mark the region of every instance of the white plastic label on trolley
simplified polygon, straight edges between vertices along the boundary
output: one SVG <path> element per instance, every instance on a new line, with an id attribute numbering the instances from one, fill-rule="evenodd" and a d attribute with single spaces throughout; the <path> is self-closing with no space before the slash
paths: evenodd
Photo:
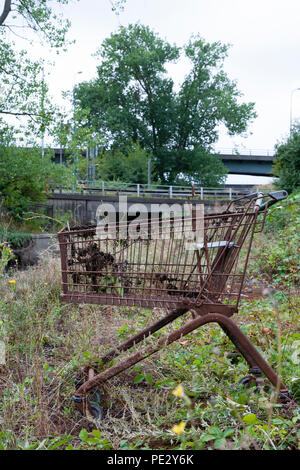
<path id="1" fill-rule="evenodd" d="M 256 200 L 255 205 L 255 209 L 258 210 L 259 210 L 263 200 L 264 195 L 263 193 L 259 193 L 258 196 L 260 197 Z"/>
<path id="2" fill-rule="evenodd" d="M 216 248 L 223 247 L 228 246 L 226 247 L 230 248 L 234 246 L 234 243 L 232 242 L 222 241 L 219 241 L 215 242 L 207 243 L 206 246 L 208 248 Z M 205 244 L 203 243 L 194 243 L 194 248 L 199 250 L 205 248 Z"/>

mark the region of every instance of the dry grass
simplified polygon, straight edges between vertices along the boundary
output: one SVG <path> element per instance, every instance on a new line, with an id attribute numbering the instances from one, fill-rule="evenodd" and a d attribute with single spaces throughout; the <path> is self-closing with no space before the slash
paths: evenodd
<path id="1" fill-rule="evenodd" d="M 99 357 L 111 347 L 117 344 L 162 316 L 163 312 L 156 308 L 152 312 L 136 308 L 118 308 L 114 307 L 63 305 L 60 301 L 61 284 L 59 259 L 47 258 L 41 265 L 22 272 L 15 272 L 0 279 L 0 319 L 7 348 L 7 362 L 1 367 L 0 382 L 0 442 L 3 448 L 14 449 L 41 445 L 43 449 L 56 436 L 71 435 L 67 443 L 75 447 L 95 448 L 93 444 L 83 443 L 79 435 L 83 427 L 89 431 L 98 427 L 102 436 L 112 448 L 172 448 L 183 444 L 171 430 L 173 424 L 182 420 L 187 421 L 187 432 L 191 433 L 191 440 L 199 443 L 206 428 L 214 425 L 222 429 L 234 427 L 234 437 L 226 444 L 228 448 L 239 446 L 250 448 L 259 437 L 249 435 L 236 417 L 230 415 L 226 396 L 230 395 L 232 400 L 238 399 L 231 394 L 239 377 L 247 374 L 247 365 L 239 360 L 237 364 L 231 364 L 228 353 L 233 349 L 220 330 L 212 325 L 195 332 L 183 340 L 106 383 L 102 389 L 105 418 L 101 423 L 90 422 L 76 411 L 73 405 L 74 381 L 84 374 L 87 366 L 92 365 L 100 371 Z M 183 383 L 190 394 L 192 405 L 191 410 L 172 396 L 171 392 L 178 383 Z M 250 323 L 254 340 L 259 330 L 255 328 L 250 308 L 246 304 L 240 311 Z M 293 335 L 298 328 L 293 324 L 294 314 L 285 313 L 284 320 Z M 273 339 L 260 337 L 258 343 L 261 349 L 270 350 Z M 138 373 L 152 376 L 152 385 L 145 381 L 135 384 L 134 379 Z M 249 393 L 249 410 L 258 408 L 258 398 Z M 296 375 L 292 372 L 285 366 L 289 376 Z M 175 324 L 179 325 L 185 320 L 179 319 Z M 8 283 L 13 277 L 15 284 Z"/>
<path id="2" fill-rule="evenodd" d="M 150 323 L 159 313 L 155 309 L 150 319 L 149 312 L 131 308 L 130 313 L 127 308 L 121 309 L 113 307 L 62 305 L 59 299 L 61 290 L 60 267 L 59 260 L 49 258 L 40 266 L 21 272 L 14 272 L 15 286 L 11 285 L 7 277 L 1 280 L 0 292 L 6 303 L 2 305 L 1 319 L 4 319 L 7 344 L 7 362 L 1 369 L 0 391 L 3 401 L 2 417 L 0 422 L 1 428 L 11 435 L 13 447 L 20 440 L 25 442 L 26 434 L 30 434 L 30 439 L 40 440 L 59 434 L 77 434 L 82 427 L 90 428 L 94 426 L 74 410 L 71 398 L 74 391 L 74 380 L 80 378 L 84 373 L 86 366 L 92 364 L 96 367 L 98 358 L 123 339 L 122 331 L 129 333 L 144 327 L 146 323 Z M 111 388 L 104 389 L 104 403 L 106 399 L 115 404 L 111 410 L 108 401 L 105 406 L 107 418 L 104 424 L 103 433 L 118 447 L 118 435 L 124 436 L 130 428 L 128 414 L 135 423 L 136 415 L 131 398 L 131 387 L 137 399 L 133 382 L 135 374 L 127 373 L 111 382 Z M 115 432 L 115 420 L 122 431 L 125 422 L 125 431 Z M 141 401 L 145 401 L 144 386 L 142 386 Z M 125 421 L 119 418 L 127 416 Z"/>

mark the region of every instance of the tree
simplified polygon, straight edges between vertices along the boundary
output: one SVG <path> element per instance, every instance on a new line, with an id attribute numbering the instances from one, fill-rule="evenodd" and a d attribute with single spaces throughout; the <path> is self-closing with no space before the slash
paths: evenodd
<path id="1" fill-rule="evenodd" d="M 3 10 L 0 16 L 0 26 L 2 25 L 11 11 L 11 6 L 12 0 L 5 0 L 5 2 L 3 6 Z"/>
<path id="2" fill-rule="evenodd" d="M 17 118 L 28 117 L 33 127 L 43 133 L 54 115 L 54 109 L 47 96 L 47 88 L 44 78 L 43 61 L 31 61 L 27 50 L 17 51 L 15 43 L 10 40 L 9 32 L 27 41 L 28 45 L 37 39 L 45 45 L 55 49 L 57 53 L 67 45 L 66 35 L 70 26 L 70 21 L 57 12 L 56 5 L 67 5 L 70 0 L 4 0 L 3 8 L 0 13 L 0 125 L 2 118 L 9 115 Z M 123 10 L 126 0 L 109 0 L 112 10 L 118 14 Z"/>
<path id="3" fill-rule="evenodd" d="M 0 27 L 5 27 L 12 31 L 19 26 L 17 22 L 21 19 L 23 20 L 22 29 L 30 29 L 40 33 L 43 38 L 54 47 L 61 47 L 65 40 L 65 35 L 70 24 L 68 20 L 63 19 L 61 15 L 54 14 L 53 6 L 51 0 L 15 0 L 13 3 L 12 0 L 5 0 L 2 13 L 0 15 Z M 61 4 L 67 4 L 70 0 L 55 0 L 56 3 Z M 14 24 L 7 24 L 11 16 L 14 21 Z"/>
<path id="4" fill-rule="evenodd" d="M 147 183 L 147 177 L 148 161 L 151 156 L 137 143 L 130 146 L 122 151 L 118 150 L 105 151 L 98 157 L 97 176 L 98 177 L 105 181 L 112 181 L 112 180 L 124 182 L 141 183 Z"/>
<path id="5" fill-rule="evenodd" d="M 50 156 L 46 154 L 42 160 L 40 149 L 36 148 L 18 148 L 16 138 L 21 131 L 19 142 L 27 138 L 30 143 L 34 142 L 34 137 L 45 132 L 45 128 L 50 121 L 53 109 L 47 97 L 47 87 L 44 79 L 43 66 L 43 61 L 31 61 L 27 50 L 18 51 L 16 44 L 11 39 L 10 34 L 15 33 L 18 37 L 21 30 L 22 38 L 29 44 L 36 38 L 58 51 L 66 42 L 66 34 L 70 22 L 55 14 L 51 0 L 5 0 L 0 16 L 0 206 L 4 205 L 14 217 L 20 217 L 27 208 L 30 202 L 39 201 L 45 198 L 46 190 L 46 185 L 52 182 L 63 183 L 68 170 L 59 168 L 52 163 Z M 6 116 L 14 116 L 18 118 L 26 116 L 30 118 L 26 129 L 22 131 L 7 125 L 5 120 Z M 56 4 L 67 4 L 69 0 L 56 0 Z"/>
<path id="6" fill-rule="evenodd" d="M 84 180 L 87 176 L 86 165 L 82 157 L 83 152 L 87 151 L 87 148 L 91 148 L 97 146 L 101 143 L 101 138 L 92 126 L 87 125 L 88 111 L 78 108 L 74 102 L 74 107 L 72 115 L 68 117 L 63 114 L 59 114 L 57 117 L 58 124 L 53 128 L 53 137 L 60 148 L 66 150 L 68 165 L 73 164 L 73 185 L 75 189 L 79 175 Z"/>
<path id="7" fill-rule="evenodd" d="M 108 147 L 121 148 L 132 142 L 140 142 L 141 146 L 153 154 L 155 172 L 160 181 L 172 183 L 182 179 L 198 182 L 208 181 L 206 167 L 207 161 L 216 182 L 224 180 L 224 167 L 218 157 L 207 157 L 218 137 L 218 127 L 223 122 L 231 135 L 239 134 L 245 131 L 250 120 L 256 116 L 253 103 L 239 103 L 240 94 L 234 82 L 229 80 L 222 68 L 228 50 L 227 46 L 217 42 L 209 44 L 199 37 L 193 37 L 186 46 L 182 49 L 163 40 L 147 26 L 136 24 L 122 27 L 103 42 L 97 54 L 101 61 L 96 79 L 81 84 L 75 88 L 76 96 L 82 107 L 90 110 L 90 123 L 104 135 Z M 177 93 L 174 82 L 167 74 L 166 65 L 179 59 L 182 51 L 192 65 Z"/>
<path id="8" fill-rule="evenodd" d="M 18 51 L 16 45 L 8 34 L 13 33 L 19 36 L 20 30 L 23 38 L 30 44 L 35 37 L 47 44 L 58 51 L 66 44 L 66 34 L 70 24 L 68 20 L 63 19 L 60 15 L 55 14 L 51 0 L 17 0 L 13 2 L 6 0 L 0 16 L 0 126 L 6 116 L 29 117 L 37 132 L 43 133 L 53 113 L 53 108 L 47 98 L 47 87 L 44 79 L 43 66 L 43 61 L 31 61 L 27 50 Z M 56 0 L 56 4 L 67 4 L 69 0 Z"/>
<path id="9" fill-rule="evenodd" d="M 46 154 L 41 160 L 40 149 L 36 148 L 21 148 L 16 146 L 9 132 L 5 132 L 0 137 L 0 206 L 6 207 L 12 216 L 19 218 L 28 207 L 31 202 L 41 201 L 46 199 L 46 193 L 47 185 L 53 183 L 63 185 L 68 177 L 68 170 L 59 166 L 54 164 L 51 160 L 51 154 Z"/>
<path id="10" fill-rule="evenodd" d="M 296 125 L 293 129 L 290 136 L 284 142 L 276 144 L 275 150 L 273 170 L 273 174 L 279 178 L 275 183 L 279 189 L 283 189 L 289 192 L 292 192 L 300 189 L 300 125 Z"/>

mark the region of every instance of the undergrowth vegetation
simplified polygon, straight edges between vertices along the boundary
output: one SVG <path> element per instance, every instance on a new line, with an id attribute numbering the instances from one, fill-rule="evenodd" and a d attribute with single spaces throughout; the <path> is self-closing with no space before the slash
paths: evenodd
<path id="1" fill-rule="evenodd" d="M 253 249 L 252 261 L 248 270 L 253 277 L 278 287 L 279 286 L 283 287 L 300 284 L 299 268 L 300 262 L 300 193 L 295 193 L 282 202 L 271 207 L 268 213 L 263 233 L 257 234 Z"/>
<path id="2" fill-rule="evenodd" d="M 60 299 L 61 287 L 59 258 L 45 258 L 41 264 L 26 271 L 13 270 L 0 276 L 0 361 L 0 427 L 0 449 L 130 449 L 246 449 L 281 450 L 300 449 L 300 407 L 278 404 L 276 391 L 264 377 L 258 391 L 255 384 L 248 389 L 239 381 L 248 375 L 248 366 L 219 326 L 212 324 L 204 326 L 103 384 L 101 389 L 104 417 L 102 421 L 91 420 L 79 414 L 72 400 L 76 381 L 83 377 L 91 365 L 98 373 L 104 368 L 99 359 L 105 352 L 165 315 L 161 309 L 148 310 L 137 308 L 63 304 Z M 256 296 L 254 290 L 243 296 L 235 321 L 289 388 L 293 401 L 300 404 L 300 339 L 299 316 L 300 299 L 298 271 L 299 261 L 299 196 L 295 195 L 271 210 L 264 232 L 257 234 L 246 282 L 250 286 L 269 287 Z M 147 344 L 186 322 L 189 313 L 146 340 Z M 10 256 L 8 243 L 5 249 L 6 256 Z"/>
<path id="3" fill-rule="evenodd" d="M 106 383 L 101 390 L 103 396 L 104 418 L 100 423 L 88 421 L 73 406 L 74 381 L 79 378 L 87 366 L 93 365 L 97 370 L 101 370 L 99 359 L 107 349 L 122 341 L 154 320 L 160 318 L 163 313 L 157 309 L 150 311 L 134 308 L 128 308 L 64 305 L 60 301 L 60 284 L 59 259 L 50 259 L 42 265 L 23 272 L 16 272 L 1 279 L 0 324 L 1 332 L 6 348 L 6 363 L 1 366 L 0 407 L 0 448 L 6 449 L 222 449 L 295 449 L 299 444 L 299 409 L 277 405 L 267 382 L 260 393 L 255 393 L 255 388 L 245 389 L 237 381 L 248 374 L 248 366 L 219 327 L 211 325 L 198 330 Z M 292 391 L 293 399 L 300 400 L 299 371 L 299 298 L 287 292 L 260 299 L 243 300 L 236 321 L 273 367 L 282 371 L 282 379 Z M 187 320 L 183 318 L 176 321 L 177 327 Z M 278 334 L 281 329 L 280 344 Z"/>

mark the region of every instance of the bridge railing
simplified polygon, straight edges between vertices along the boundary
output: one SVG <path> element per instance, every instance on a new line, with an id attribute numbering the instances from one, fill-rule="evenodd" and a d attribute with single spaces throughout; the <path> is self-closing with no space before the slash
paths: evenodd
<path id="1" fill-rule="evenodd" d="M 153 185 L 134 183 L 107 182 L 103 181 L 91 183 L 82 181 L 74 187 L 75 186 L 66 186 L 62 187 L 50 186 L 47 188 L 49 193 L 68 193 L 109 196 L 110 195 L 127 195 L 133 197 L 147 197 L 180 198 L 187 197 L 192 195 L 191 186 L 165 185 Z M 202 187 L 198 185 L 194 185 L 195 193 L 200 196 L 201 199 L 209 198 L 232 200 L 232 199 L 246 194 L 251 192 L 251 187 L 240 188 L 236 189 L 232 187 Z"/>
<path id="2" fill-rule="evenodd" d="M 244 148 L 237 149 L 239 148 L 215 148 L 216 152 L 222 155 L 246 155 L 251 157 L 260 156 L 268 156 L 273 157 L 275 153 L 273 149 L 261 149 L 255 148 L 251 149 L 247 148 L 243 149 Z"/>

